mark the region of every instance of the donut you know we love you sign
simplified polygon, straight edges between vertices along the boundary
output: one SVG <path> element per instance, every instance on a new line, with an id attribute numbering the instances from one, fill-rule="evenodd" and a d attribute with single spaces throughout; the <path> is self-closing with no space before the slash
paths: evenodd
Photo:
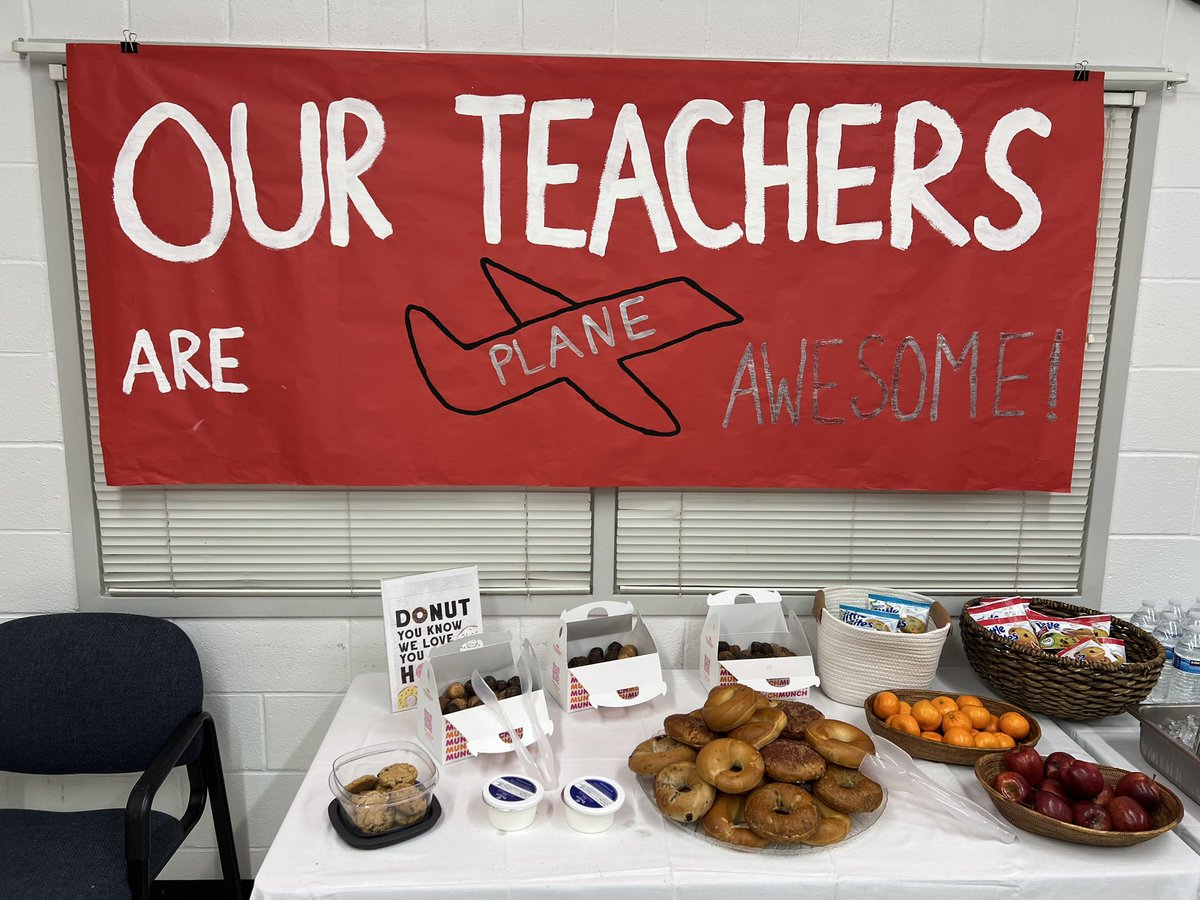
<path id="1" fill-rule="evenodd" d="M 123 56 L 114 45 L 68 46 L 70 123 L 89 268 L 104 472 L 111 484 L 491 485 L 748 487 L 1062 491 L 1070 488 L 1095 244 L 1103 138 L 1103 77 L 1077 82 L 1065 71 L 149 46 Z"/>
<path id="2" fill-rule="evenodd" d="M 421 668 L 431 649 L 480 632 L 483 628 L 477 567 L 472 566 L 417 575 L 381 579 L 381 590 L 393 712 L 417 708 Z"/>

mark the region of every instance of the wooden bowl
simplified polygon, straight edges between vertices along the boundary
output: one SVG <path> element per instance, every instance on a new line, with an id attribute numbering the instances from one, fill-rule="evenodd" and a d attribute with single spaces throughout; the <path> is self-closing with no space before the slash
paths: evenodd
<path id="1" fill-rule="evenodd" d="M 1002 752 L 992 752 L 975 763 L 975 774 L 1001 815 L 1016 827 L 1047 837 L 1070 842 L 1094 846 L 1117 847 L 1129 846 L 1149 840 L 1175 828 L 1182 820 L 1184 812 L 1183 806 L 1178 796 L 1159 781 L 1158 786 L 1163 799 L 1162 805 L 1151 815 L 1153 828 L 1147 831 L 1131 832 L 1102 832 L 1063 822 L 1044 815 L 1004 797 L 991 786 L 995 777 L 1006 768 Z M 1127 770 L 1099 765 L 1106 782 L 1114 787 Z"/>
<path id="2" fill-rule="evenodd" d="M 997 751 L 993 749 L 981 749 L 952 746 L 887 727 L 881 719 L 873 713 L 873 704 L 878 692 L 866 698 L 864 705 L 867 722 L 872 732 L 886 738 L 899 746 L 915 758 L 925 759 L 949 764 L 974 766 L 982 758 Z M 995 699 L 980 697 L 980 701 L 990 713 L 999 716 L 1006 712 L 1017 712 L 1030 723 L 1030 734 L 1017 743 L 1018 746 L 1034 746 L 1040 741 L 1042 734 L 1040 726 L 1034 716 L 1017 706 Z M 950 696 L 944 692 L 916 690 L 893 690 L 900 700 L 912 704 L 921 699 L 931 700 L 940 696 Z"/>

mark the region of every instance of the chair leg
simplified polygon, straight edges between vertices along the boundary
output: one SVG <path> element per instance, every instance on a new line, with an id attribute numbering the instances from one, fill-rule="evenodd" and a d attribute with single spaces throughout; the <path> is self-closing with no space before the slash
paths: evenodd
<path id="1" fill-rule="evenodd" d="M 226 900 L 242 900 L 242 889 L 234 835 L 217 741 L 215 725 L 211 717 L 206 717 L 204 725 L 204 737 L 201 758 L 212 806 L 213 821 L 220 858 Z"/>
<path id="2" fill-rule="evenodd" d="M 151 884 L 148 862 L 144 860 L 127 861 L 127 875 L 133 900 L 149 900 Z"/>

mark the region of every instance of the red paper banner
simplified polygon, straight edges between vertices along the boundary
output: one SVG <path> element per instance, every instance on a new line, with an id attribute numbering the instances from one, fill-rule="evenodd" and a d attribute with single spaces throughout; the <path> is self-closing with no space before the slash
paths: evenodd
<path id="1" fill-rule="evenodd" d="M 1078 83 L 1062 71 L 158 47 L 123 56 L 115 46 L 70 45 L 70 118 L 84 223 L 105 470 L 110 484 L 572 485 L 747 486 L 951 490 L 1069 490 L 1093 263 L 1103 133 L 1101 77 Z"/>

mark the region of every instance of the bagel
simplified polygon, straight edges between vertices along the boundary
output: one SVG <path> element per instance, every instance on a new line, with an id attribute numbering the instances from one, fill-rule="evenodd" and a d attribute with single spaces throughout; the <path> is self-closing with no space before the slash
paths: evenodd
<path id="1" fill-rule="evenodd" d="M 802 840 L 806 844 L 817 846 L 825 846 L 839 842 L 848 836 L 852 828 L 852 820 L 848 815 L 833 809 L 820 801 L 816 800 L 817 805 L 821 818 L 815 831 Z"/>
<path id="2" fill-rule="evenodd" d="M 805 789 L 789 784 L 771 783 L 758 788 L 750 794 L 746 801 L 744 813 L 748 824 L 753 831 L 763 837 L 784 843 L 795 843 L 803 841 L 817 830 L 821 817 L 817 804 Z"/>
<path id="3" fill-rule="evenodd" d="M 656 805 L 663 814 L 679 822 L 690 823 L 702 818 L 710 809 L 716 797 L 716 789 L 699 775 L 696 764 L 691 762 L 680 762 L 671 764 L 659 771 L 654 780 L 653 792 Z"/>
<path id="4" fill-rule="evenodd" d="M 778 739 L 759 750 L 764 760 L 766 775 L 774 781 L 793 783 L 810 782 L 822 776 L 826 768 L 826 761 L 817 752 L 804 742 L 784 739 Z"/>
<path id="5" fill-rule="evenodd" d="M 729 738 L 718 738 L 701 749 L 695 761 L 700 777 L 724 793 L 740 794 L 750 792 L 761 783 L 765 770 L 763 759 L 758 750 L 746 742 Z"/>
<path id="6" fill-rule="evenodd" d="M 728 736 L 733 739 L 745 741 L 757 749 L 761 749 L 779 737 L 787 723 L 787 715 L 781 710 L 774 707 L 757 707 L 748 721 L 729 732 Z"/>
<path id="7" fill-rule="evenodd" d="M 793 740 L 804 740 L 807 725 L 813 722 L 824 718 L 824 714 L 817 708 L 809 704 L 797 701 L 778 700 L 778 707 L 784 711 L 788 718 L 788 722 L 780 737 Z"/>
<path id="8" fill-rule="evenodd" d="M 688 715 L 674 714 L 667 716 L 664 720 L 664 728 L 667 734 L 676 741 L 694 748 L 701 748 L 716 738 L 715 734 L 709 729 L 701 719 Z"/>
<path id="9" fill-rule="evenodd" d="M 667 735 L 660 735 L 641 742 L 630 755 L 628 762 L 629 769 L 639 775 L 655 775 L 665 767 L 677 762 L 694 762 L 697 753 L 693 748 L 682 743 Z"/>
<path id="10" fill-rule="evenodd" d="M 704 722 L 711 730 L 719 732 L 728 732 L 749 720 L 757 706 L 757 696 L 755 691 L 744 685 L 743 684 L 719 685 L 711 690 L 701 711 Z"/>
<path id="11" fill-rule="evenodd" d="M 813 792 L 817 799 L 839 812 L 846 813 L 871 812 L 878 808 L 883 801 L 883 792 L 879 785 L 862 774 L 857 769 L 844 767 L 836 764 L 829 764 L 824 775 L 813 785 Z"/>
<path id="12" fill-rule="evenodd" d="M 709 811 L 702 819 L 703 828 L 710 837 L 723 842 L 745 847 L 760 849 L 768 845 L 768 840 L 751 830 L 746 823 L 744 816 L 745 796 L 719 793 Z"/>
<path id="13" fill-rule="evenodd" d="M 875 754 L 875 747 L 870 737 L 856 726 L 838 720 L 820 719 L 808 725 L 805 732 L 805 740 L 830 763 L 850 768 L 857 768 L 866 754 Z"/>

